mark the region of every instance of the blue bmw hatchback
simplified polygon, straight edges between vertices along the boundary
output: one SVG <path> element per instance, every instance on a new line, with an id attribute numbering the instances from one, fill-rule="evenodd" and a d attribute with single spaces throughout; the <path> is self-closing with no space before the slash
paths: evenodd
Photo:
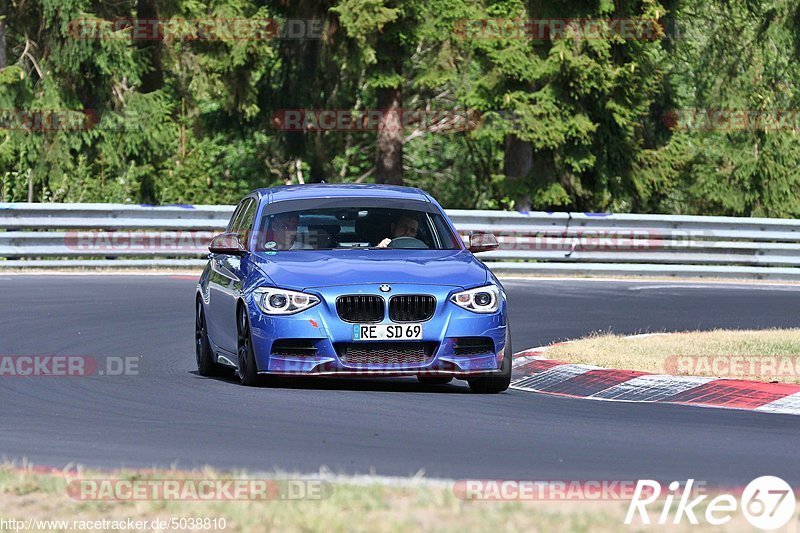
<path id="1" fill-rule="evenodd" d="M 319 376 L 416 376 L 423 384 L 446 384 L 454 378 L 467 380 L 473 392 L 497 393 L 508 389 L 511 376 L 511 349 L 504 288 L 496 278 L 472 253 L 496 249 L 498 241 L 489 233 L 473 233 L 467 248 L 438 203 L 420 189 L 373 185 L 319 185 L 283 186 L 253 191 L 238 204 L 225 232 L 212 239 L 210 259 L 199 281 L 196 302 L 196 357 L 199 374 L 209 376 L 231 367 L 244 385 L 257 385 L 267 375 Z"/>

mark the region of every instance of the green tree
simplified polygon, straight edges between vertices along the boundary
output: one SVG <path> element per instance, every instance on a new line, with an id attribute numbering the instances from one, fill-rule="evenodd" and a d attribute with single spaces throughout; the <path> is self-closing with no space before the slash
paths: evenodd
<path id="1" fill-rule="evenodd" d="M 798 138 L 800 93 L 797 82 L 800 78 L 798 4 L 784 0 L 713 3 L 684 0 L 671 7 L 677 29 L 669 58 L 669 86 L 672 108 L 666 110 L 664 127 L 672 127 L 667 141 L 644 154 L 642 171 L 655 186 L 656 193 L 647 208 L 658 211 L 683 213 L 795 217 L 800 213 L 800 142 Z"/>

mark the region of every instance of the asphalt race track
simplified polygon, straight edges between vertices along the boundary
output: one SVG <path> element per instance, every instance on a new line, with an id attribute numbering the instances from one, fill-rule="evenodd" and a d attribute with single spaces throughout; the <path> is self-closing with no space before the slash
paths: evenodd
<path id="1" fill-rule="evenodd" d="M 513 391 L 493 396 L 475 395 L 461 382 L 439 387 L 423 387 L 413 379 L 347 380 L 307 380 L 271 388 L 244 388 L 231 380 L 202 378 L 194 372 L 193 319 L 194 281 L 163 276 L 0 276 L 0 355 L 140 356 L 139 375 L 75 377 L 0 377 L 0 455 L 9 460 L 28 459 L 36 464 L 61 466 L 72 463 L 103 467 L 196 467 L 208 464 L 222 468 L 311 473 L 325 467 L 334 472 L 408 476 L 422 470 L 427 477 L 599 480 L 653 478 L 665 481 L 692 478 L 716 484 L 742 485 L 760 475 L 779 475 L 797 487 L 800 483 L 800 463 L 797 459 L 800 417 L 682 406 L 589 401 Z M 796 326 L 800 318 L 800 286 L 769 286 L 577 280 L 506 281 L 510 299 L 513 342 L 516 351 L 600 330 L 630 333 L 695 329 Z"/>

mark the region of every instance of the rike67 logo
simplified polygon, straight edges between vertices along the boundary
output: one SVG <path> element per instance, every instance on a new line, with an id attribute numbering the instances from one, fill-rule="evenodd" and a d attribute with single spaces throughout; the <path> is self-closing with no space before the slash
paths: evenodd
<path id="1" fill-rule="evenodd" d="M 659 507 L 661 511 L 655 519 L 651 518 L 648 505 L 656 503 L 662 495 L 661 483 L 651 480 L 639 480 L 625 518 L 625 525 L 631 525 L 637 522 L 648 525 L 654 522 L 661 525 L 685 523 L 684 520 L 694 525 L 699 524 L 698 514 L 709 525 L 723 525 L 730 522 L 734 514 L 740 511 L 751 525 L 762 530 L 775 530 L 787 525 L 794 515 L 796 504 L 795 495 L 790 485 L 780 478 L 772 476 L 764 476 L 751 481 L 742 492 L 739 501 L 733 494 L 721 494 L 707 501 L 709 496 L 705 493 L 692 499 L 693 479 L 688 479 L 684 487 L 676 480 L 668 485 L 668 492 L 661 501 L 652 507 Z"/>

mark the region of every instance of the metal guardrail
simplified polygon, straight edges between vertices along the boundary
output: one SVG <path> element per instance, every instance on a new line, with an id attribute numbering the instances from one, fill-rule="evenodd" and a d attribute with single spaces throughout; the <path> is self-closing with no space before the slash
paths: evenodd
<path id="1" fill-rule="evenodd" d="M 472 231 L 491 231 L 499 237 L 500 250 L 479 255 L 495 271 L 534 274 L 684 276 L 800 280 L 800 220 L 780 219 L 659 215 L 480 211 L 449 210 L 448 214 L 464 238 Z M 0 204 L 0 268 L 107 267 L 195 267 L 203 264 L 211 236 L 224 228 L 233 210 L 233 206 L 144 206 L 109 204 Z"/>

